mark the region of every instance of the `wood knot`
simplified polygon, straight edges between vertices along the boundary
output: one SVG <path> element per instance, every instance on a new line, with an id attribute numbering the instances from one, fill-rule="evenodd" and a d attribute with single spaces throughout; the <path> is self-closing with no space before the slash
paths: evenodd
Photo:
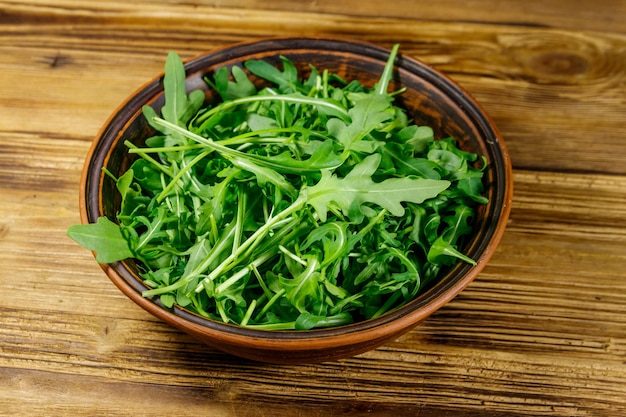
<path id="1" fill-rule="evenodd" d="M 539 84 L 571 86 L 612 83 L 623 75 L 625 69 L 623 54 L 616 46 L 611 38 L 595 38 L 582 34 L 574 35 L 564 34 L 560 32 L 544 32 L 529 34 L 521 34 L 503 39 L 507 44 L 507 52 L 519 65 L 517 77 Z"/>
<path id="2" fill-rule="evenodd" d="M 529 63 L 536 73 L 543 74 L 550 76 L 573 76 L 585 73 L 588 69 L 590 64 L 585 57 L 568 52 L 559 52 L 551 51 L 533 56 Z"/>

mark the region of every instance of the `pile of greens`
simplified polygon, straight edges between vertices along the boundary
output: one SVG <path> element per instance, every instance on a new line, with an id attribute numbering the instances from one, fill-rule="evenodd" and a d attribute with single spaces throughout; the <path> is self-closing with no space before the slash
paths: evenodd
<path id="1" fill-rule="evenodd" d="M 477 205 L 486 203 L 482 181 L 484 165 L 477 155 L 459 150 L 453 137 L 435 140 L 431 127 L 412 125 L 405 111 L 393 104 L 394 96 L 403 91 L 387 92 L 398 47 L 394 46 L 378 83 L 372 88 L 311 67 L 308 77 L 302 79 L 294 64 L 283 56 L 279 67 L 260 60 L 250 60 L 242 67 L 222 68 L 205 81 L 222 97 L 218 103 L 206 104 L 204 91 L 185 92 L 185 67 L 176 53 L 170 53 L 165 64 L 164 88 L 165 102 L 159 113 L 147 105 L 142 112 L 157 133 L 142 148 L 127 142 L 129 153 L 138 157 L 129 170 L 115 180 L 122 202 L 115 222 L 103 217 L 93 224 L 71 226 L 67 235 L 97 254 L 97 262 L 108 263 L 134 257 L 140 263 L 147 297 L 158 296 L 167 308 L 176 304 L 205 317 L 257 329 L 302 329 L 336 326 L 379 316 L 411 300 L 450 264 L 474 261 L 457 250 L 463 238 L 472 232 L 471 220 Z M 256 88 L 248 74 L 265 81 L 266 87 Z"/>

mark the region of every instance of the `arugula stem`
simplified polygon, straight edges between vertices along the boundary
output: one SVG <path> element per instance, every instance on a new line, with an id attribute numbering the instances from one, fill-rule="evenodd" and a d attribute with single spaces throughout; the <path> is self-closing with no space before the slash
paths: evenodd
<path id="1" fill-rule="evenodd" d="M 300 264 L 306 267 L 307 266 L 307 262 L 295 254 L 290 251 L 282 245 L 279 245 L 278 247 L 280 251 L 284 253 L 287 256 Z"/>
<path id="2" fill-rule="evenodd" d="M 202 263 L 185 276 L 182 277 L 174 283 L 167 286 L 152 289 L 142 292 L 143 296 L 147 297 L 175 291 L 187 285 L 200 276 L 219 256 L 223 251 L 227 249 L 235 232 L 234 225 L 229 225 L 226 229 L 224 234 L 221 239 L 211 250 L 209 254 Z"/>
<path id="3" fill-rule="evenodd" d="M 130 150 L 134 150 L 134 153 L 136 153 L 144 159 L 152 164 L 165 174 L 171 177 L 174 177 L 174 174 L 166 167 L 147 154 L 144 150 L 138 147 L 127 139 L 124 143 Z"/>
<path id="4" fill-rule="evenodd" d="M 393 75 L 394 64 L 399 48 L 399 44 L 392 45 L 393 46 L 385 66 L 379 82 L 377 85 L 377 92 L 379 95 L 383 95 L 387 94 L 388 87 Z"/>
<path id="5" fill-rule="evenodd" d="M 397 302 L 401 295 L 402 294 L 398 291 L 391 294 L 391 295 L 385 303 L 372 315 L 371 319 L 377 318 L 385 313 Z"/>
<path id="6" fill-rule="evenodd" d="M 365 295 L 361 292 L 360 292 L 345 298 L 331 308 L 330 313 L 332 314 L 336 314 L 343 310 L 345 306 L 346 306 L 351 303 L 355 303 L 358 299 L 364 296 Z"/>
<path id="7" fill-rule="evenodd" d="M 224 323 L 228 323 L 231 321 L 230 320 L 224 308 L 223 303 L 221 299 L 215 299 L 215 301 L 216 307 L 221 318 Z"/>
<path id="8" fill-rule="evenodd" d="M 240 257 L 240 259 L 249 259 L 255 256 L 254 252 L 262 253 L 271 251 L 277 253 L 276 248 L 283 242 L 289 242 L 293 241 L 301 236 L 301 234 L 307 230 L 307 224 L 298 217 L 294 217 L 280 223 L 280 228 L 278 229 L 274 228 L 272 235 L 268 239 L 258 240 L 249 247 Z"/>
<path id="9" fill-rule="evenodd" d="M 206 138 L 158 117 L 153 118 L 154 123 L 168 128 L 175 132 L 185 136 L 190 139 L 203 144 L 215 150 L 225 157 L 233 157 L 250 161 L 277 170 L 299 173 L 310 172 L 316 172 L 322 169 L 337 168 L 344 161 L 338 158 L 331 158 L 334 154 L 330 153 L 331 149 L 323 156 L 329 158 L 328 160 L 316 161 L 319 165 L 311 164 L 306 161 L 290 160 L 286 162 L 284 159 L 277 159 L 260 155 L 250 154 L 233 149 L 215 141 Z"/>
<path id="10" fill-rule="evenodd" d="M 258 321 L 261 317 L 263 317 L 276 301 L 285 294 L 286 290 L 285 288 L 282 288 L 272 296 L 261 310 L 256 316 L 254 320 L 254 321 Z"/>
<path id="11" fill-rule="evenodd" d="M 256 299 L 253 299 L 250 304 L 247 310 L 246 309 L 246 313 L 239 324 L 245 327 L 248 323 L 253 313 L 257 303 Z"/>
<path id="12" fill-rule="evenodd" d="M 231 153 L 239 154 L 240 153 L 210 139 L 205 138 L 186 129 L 159 117 L 154 117 L 153 122 L 157 124 L 168 128 L 193 140 L 198 143 L 200 143 L 213 149 L 226 154 Z"/>
<path id="13" fill-rule="evenodd" d="M 290 133 L 311 134 L 319 137 L 328 138 L 319 132 L 313 131 L 300 126 L 292 126 L 286 127 L 256 130 L 240 134 L 229 138 L 216 141 L 215 142 L 224 146 L 229 145 L 247 144 L 252 143 L 251 138 L 256 138 L 255 143 L 283 143 L 291 139 L 291 136 L 286 138 L 276 137 L 271 138 L 263 137 L 263 135 L 282 133 Z"/>
<path id="14" fill-rule="evenodd" d="M 74 238 L 97 252 L 101 260 L 137 259 L 147 288 L 144 297 L 159 296 L 166 307 L 177 303 L 201 316 L 254 329 L 273 330 L 299 330 L 342 325 L 357 320 L 380 317 L 418 294 L 427 282 L 440 276 L 443 267 L 459 261 L 476 264 L 456 247 L 470 233 L 475 204 L 484 203 L 482 176 L 487 160 L 480 169 L 475 162 L 480 157 L 456 147 L 454 138 L 434 140 L 433 134 L 415 127 L 408 111 L 393 104 L 394 97 L 406 90 L 402 87 L 389 93 L 400 46 L 394 45 L 374 88 L 313 67 L 307 81 L 298 77 L 296 67 L 283 58 L 283 71 L 263 65 L 251 73 L 276 87 L 257 88 L 238 66 L 234 70 L 221 69 L 215 83 L 206 82 L 225 100 L 218 104 L 206 104 L 204 90 L 187 91 L 184 63 L 173 54 L 167 57 L 163 108 L 143 107 L 143 115 L 156 134 L 141 148 L 126 140 L 128 151 L 138 163 L 117 178 L 104 168 L 105 174 L 113 179 L 122 200 L 116 223 L 106 220 L 71 231 Z"/>
<path id="15" fill-rule="evenodd" d="M 142 223 L 146 225 L 147 231 L 141 237 L 134 250 L 138 254 L 144 246 L 149 242 L 158 231 L 163 222 L 163 218 L 164 212 L 160 211 L 156 220 L 156 222 L 151 223 L 146 219 Z"/>
<path id="16" fill-rule="evenodd" d="M 393 254 L 396 258 L 400 260 L 401 264 L 403 264 L 415 279 L 415 287 L 414 291 L 415 293 L 419 290 L 420 286 L 420 274 L 415 265 L 402 251 L 397 248 L 393 247 L 389 247 L 388 251 Z"/>
<path id="17" fill-rule="evenodd" d="M 244 104 L 266 101 L 274 101 L 294 103 L 307 104 L 315 106 L 319 106 L 326 107 L 335 111 L 343 116 L 350 121 L 350 117 L 346 109 L 339 105 L 324 99 L 312 97 L 308 97 L 298 94 L 284 94 L 282 95 L 261 95 L 244 97 L 221 103 L 204 113 L 202 117 L 198 118 L 197 122 L 204 122 L 212 116 L 231 108 Z"/>
<path id="18" fill-rule="evenodd" d="M 222 293 L 249 273 L 252 268 L 258 269 L 261 265 L 270 259 L 275 255 L 268 252 L 249 263 L 248 267 L 240 270 L 215 288 L 215 295 Z"/>
<path id="19" fill-rule="evenodd" d="M 181 145 L 173 146 L 142 148 L 137 147 L 129 149 L 128 153 L 133 154 L 140 154 L 159 153 L 176 152 L 183 151 L 201 149 L 205 147 L 200 144 L 191 144 L 189 145 Z"/>
<path id="20" fill-rule="evenodd" d="M 198 162 L 206 157 L 214 151 L 210 149 L 206 150 L 198 155 L 188 164 L 179 170 L 179 171 L 171 180 L 168 184 L 161 192 L 157 197 L 157 202 L 162 202 L 163 200 L 175 186 L 180 179 Z"/>
<path id="21" fill-rule="evenodd" d="M 296 321 L 291 321 L 293 322 L 275 323 L 255 325 L 249 325 L 245 327 L 252 329 L 265 330 L 271 331 L 272 330 L 294 330 L 296 327 Z"/>
<path id="22" fill-rule="evenodd" d="M 247 202 L 247 193 L 243 192 L 240 187 L 238 191 L 237 210 L 237 215 L 235 225 L 235 230 L 232 249 L 232 252 L 234 252 L 238 249 L 243 233 L 243 225 Z"/>
<path id="23" fill-rule="evenodd" d="M 210 236 L 212 240 L 213 244 L 219 240 L 219 231 L 217 223 L 217 221 L 214 214 L 212 213 L 211 213 L 209 218 L 210 226 L 211 224 L 210 232 Z"/>
<path id="24" fill-rule="evenodd" d="M 270 219 L 258 229 L 219 265 L 212 271 L 208 275 L 203 281 L 212 281 L 218 276 L 228 269 L 232 269 L 234 265 L 230 265 L 235 262 L 243 252 L 260 239 L 262 239 L 266 234 L 280 223 L 285 221 L 289 221 L 288 217 L 295 212 L 302 208 L 306 204 L 306 199 L 302 197 L 299 197 L 288 207 Z M 199 284 L 196 288 L 196 292 L 199 292 L 203 289 L 202 284 Z"/>
<path id="25" fill-rule="evenodd" d="M 268 287 L 260 273 L 258 269 L 255 265 L 251 265 L 250 268 L 251 269 L 259 284 L 263 292 L 263 296 L 269 299 L 271 299 L 273 293 Z"/>
<path id="26" fill-rule="evenodd" d="M 372 217 L 366 226 L 365 226 L 352 236 L 349 239 L 350 244 L 348 250 L 351 250 L 354 246 L 357 243 L 365 236 L 379 223 L 383 220 L 388 213 L 387 209 L 382 209 L 376 216 Z"/>

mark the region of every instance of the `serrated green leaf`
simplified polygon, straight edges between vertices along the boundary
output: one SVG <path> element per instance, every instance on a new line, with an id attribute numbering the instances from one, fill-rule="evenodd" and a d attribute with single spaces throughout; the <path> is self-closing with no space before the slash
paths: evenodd
<path id="1" fill-rule="evenodd" d="M 417 179 L 405 177 L 401 178 L 390 178 L 378 183 L 374 182 L 371 177 L 379 165 L 380 159 L 380 153 L 369 156 L 353 168 L 351 172 L 344 178 L 339 178 L 328 171 L 323 171 L 321 180 L 315 185 L 306 190 L 307 203 L 313 207 L 322 221 L 326 221 L 328 210 L 332 203 L 336 204 L 347 216 L 350 212 L 352 207 L 359 207 L 365 203 L 373 203 L 387 210 L 395 216 L 402 216 L 404 212 L 403 202 L 421 203 L 425 200 L 436 196 L 450 186 L 450 182 L 443 180 Z"/>
<path id="2" fill-rule="evenodd" d="M 391 105 L 389 97 L 378 95 L 370 95 L 356 102 L 354 106 L 348 112 L 352 122 L 347 123 L 337 118 L 330 119 L 327 123 L 327 128 L 330 135 L 335 137 L 342 146 L 345 152 L 352 151 L 371 153 L 378 144 L 371 142 L 361 143 L 359 142 L 383 122 L 387 121 L 393 117 L 393 111 L 388 111 Z"/>
<path id="3" fill-rule="evenodd" d="M 402 152 L 401 145 L 389 143 L 387 145 L 381 148 L 381 152 L 384 157 L 391 159 L 390 165 L 394 167 L 397 173 L 406 176 L 414 176 L 431 179 L 440 179 L 441 177 L 438 170 L 439 168 L 438 164 L 425 158 L 417 158 Z"/>
<path id="4" fill-rule="evenodd" d="M 255 95 L 257 92 L 255 85 L 250 81 L 246 73 L 238 66 L 233 66 L 231 71 L 234 81 L 230 81 L 228 69 L 225 67 L 218 69 L 214 75 L 214 87 L 223 100 L 232 100 L 238 98 Z"/>
<path id="5" fill-rule="evenodd" d="M 293 93 L 297 92 L 297 86 L 299 83 L 297 70 L 292 62 L 288 59 L 281 56 L 281 61 L 283 65 L 283 71 L 263 60 L 252 60 L 246 61 L 245 66 L 249 71 L 257 76 L 274 83 L 277 85 L 281 93 Z"/>
<path id="6" fill-rule="evenodd" d="M 185 66 L 173 52 L 166 61 L 165 104 L 162 109 L 145 107 L 143 111 L 148 123 L 162 134 L 147 139 L 143 148 L 125 143 L 138 160 L 116 182 L 122 202 L 117 218 L 122 226 L 109 225 L 98 233 L 88 227 L 85 246 L 96 246 L 98 259 L 109 260 L 135 252 L 144 282 L 150 287 L 143 296 L 159 296 L 166 307 L 176 303 L 202 316 L 259 329 L 304 329 L 339 325 L 384 314 L 412 298 L 423 285 L 437 278 L 445 265 L 465 260 L 457 249 L 471 229 L 471 219 L 476 203 L 484 202 L 482 180 L 484 167 L 477 169 L 477 155 L 459 150 L 453 137 L 436 141 L 430 127 L 410 125 L 411 115 L 392 102 L 398 92 L 386 93 L 394 76 L 394 62 L 397 49 L 395 45 L 378 83 L 372 88 L 361 84 L 358 79 L 346 81 L 326 70 L 321 73 L 313 68 L 307 81 L 299 80 L 296 65 L 283 56 L 279 67 L 255 60 L 245 65 L 255 76 L 239 67 L 219 69 L 212 79 L 204 79 L 224 100 L 204 106 L 204 89 L 186 94 Z M 259 91 L 254 87 L 259 77 L 275 84 Z M 84 230 L 70 228 L 67 235 L 86 235 Z M 122 254 L 110 253 L 117 245 Z"/>

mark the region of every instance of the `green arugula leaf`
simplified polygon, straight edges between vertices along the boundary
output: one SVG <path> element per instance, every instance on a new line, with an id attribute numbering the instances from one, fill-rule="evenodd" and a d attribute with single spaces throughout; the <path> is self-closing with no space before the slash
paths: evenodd
<path id="1" fill-rule="evenodd" d="M 122 233 L 119 225 L 114 223 L 106 217 L 99 217 L 96 223 L 75 225 L 71 226 L 67 231 L 67 235 L 72 239 L 84 247 L 95 252 L 96 252 L 96 261 L 103 264 L 112 263 L 134 257 L 128 242 Z"/>
<path id="2" fill-rule="evenodd" d="M 214 81 L 212 84 L 209 79 L 206 79 L 214 88 L 222 98 L 224 100 L 231 100 L 249 96 L 256 95 L 257 89 L 255 85 L 250 81 L 246 73 L 238 66 L 233 66 L 231 71 L 234 81 L 229 80 L 229 73 L 227 68 L 223 67 L 217 70 L 214 76 Z"/>
<path id="3" fill-rule="evenodd" d="M 431 127 L 425 126 L 410 125 L 402 129 L 398 134 L 402 141 L 408 145 L 410 145 L 414 152 L 418 153 L 422 152 L 428 148 L 428 146 L 434 142 L 434 133 Z"/>
<path id="4" fill-rule="evenodd" d="M 335 203 L 347 216 L 355 205 L 360 208 L 362 204 L 370 202 L 386 209 L 395 216 L 403 216 L 405 210 L 401 203 L 406 202 L 421 203 L 425 200 L 434 197 L 450 186 L 450 182 L 443 180 L 417 179 L 407 177 L 399 178 L 390 178 L 378 183 L 374 182 L 371 177 L 379 165 L 381 157 L 378 153 L 369 156 L 353 168 L 351 172 L 344 178 L 339 178 L 326 170 L 322 172 L 322 177 L 317 184 L 305 190 L 307 203 L 312 206 L 318 214 L 321 221 L 326 221 L 329 208 Z"/>
<path id="5" fill-rule="evenodd" d="M 185 70 L 183 64 L 178 55 L 174 52 L 169 52 L 165 66 L 165 75 L 163 81 L 164 87 L 165 103 L 161 110 L 163 117 L 175 124 L 179 123 L 187 107 L 186 80 Z"/>
<path id="6" fill-rule="evenodd" d="M 472 265 L 476 265 L 476 261 L 468 257 L 460 252 L 452 245 L 441 236 L 439 236 L 432 245 L 428 253 L 428 261 L 437 264 L 451 265 L 456 262 L 457 259 L 468 263 Z"/>
<path id="7" fill-rule="evenodd" d="M 310 158 L 303 160 L 293 158 L 292 153 L 288 151 L 275 156 L 266 156 L 243 152 L 233 149 L 177 126 L 161 118 L 155 118 L 154 122 L 197 142 L 205 145 L 210 148 L 214 149 L 228 158 L 238 158 L 239 161 L 245 159 L 282 172 L 296 173 L 298 174 L 325 169 L 337 168 L 343 162 L 341 158 L 333 152 L 333 145 L 328 140 L 320 144 Z"/>
<path id="8" fill-rule="evenodd" d="M 306 80 L 299 78 L 296 65 L 283 56 L 280 68 L 263 61 L 250 61 L 242 67 L 222 68 L 205 80 L 223 100 L 206 104 L 203 89 L 186 93 L 185 66 L 175 53 L 168 54 L 163 78 L 165 103 L 161 109 L 145 106 L 142 113 L 157 133 L 141 147 L 125 141 L 135 161 L 125 173 L 105 173 L 115 181 L 121 204 L 116 223 L 103 217 L 93 224 L 69 227 L 68 236 L 95 252 L 99 263 L 135 258 L 146 286 L 145 297 L 158 297 L 167 309 L 177 305 L 204 317 L 258 329 L 277 330 L 307 329 L 341 325 L 385 314 L 414 298 L 419 291 L 436 280 L 447 267 L 457 262 L 475 263 L 460 251 L 472 231 L 476 205 L 485 203 L 483 179 L 487 159 L 459 149 L 454 138 L 435 139 L 432 128 L 410 124 L 411 115 L 392 101 L 403 89 L 390 93 L 398 48 L 395 44 L 379 80 L 373 88 L 312 67 Z M 255 87 L 263 81 L 274 85 Z"/>
<path id="9" fill-rule="evenodd" d="M 392 48 L 383 71 L 379 80 L 375 87 L 376 91 L 379 95 L 385 95 L 387 92 L 389 84 L 393 77 L 392 73 L 394 68 L 394 64 L 399 48 L 399 44 L 394 44 Z"/>
<path id="10" fill-rule="evenodd" d="M 382 156 L 391 160 L 386 165 L 393 167 L 396 171 L 396 173 L 407 176 L 416 176 L 422 178 L 434 179 L 436 180 L 441 179 L 440 168 L 436 162 L 423 158 L 416 158 L 403 152 L 403 148 L 400 144 L 389 143 L 380 149 Z"/>
<path id="11" fill-rule="evenodd" d="M 283 71 L 263 60 L 250 60 L 245 62 L 245 67 L 252 73 L 257 76 L 274 83 L 278 86 L 280 92 L 284 94 L 299 92 L 297 87 L 300 83 L 297 70 L 291 61 L 286 58 L 281 56 L 280 58 L 283 65 Z"/>
<path id="12" fill-rule="evenodd" d="M 233 165 L 241 169 L 252 173 L 256 176 L 258 184 L 262 186 L 269 182 L 290 195 L 294 196 L 298 194 L 297 190 L 293 186 L 290 182 L 285 179 L 285 177 L 275 170 L 255 163 L 253 158 L 246 158 L 239 155 L 226 155 L 227 159 L 231 161 Z"/>
<path id="13" fill-rule="evenodd" d="M 348 124 L 337 118 L 333 118 L 328 121 L 327 126 L 329 134 L 337 139 L 344 149 L 344 159 L 349 151 L 372 153 L 379 144 L 373 141 L 361 142 L 365 137 L 382 123 L 393 117 L 393 112 L 389 111 L 391 105 L 389 97 L 378 95 L 373 95 L 360 100 L 356 102 L 353 108 L 347 111 L 352 121 Z"/>
<path id="14" fill-rule="evenodd" d="M 484 186 L 482 182 L 482 172 L 476 172 L 472 175 L 467 175 L 463 178 L 458 181 L 458 189 L 474 201 L 481 204 L 488 204 L 488 199 L 484 195 Z"/>
<path id="15" fill-rule="evenodd" d="M 161 110 L 163 118 L 177 125 L 184 126 L 189 120 L 198 110 L 204 101 L 204 93 L 199 90 L 194 90 L 188 98 L 186 88 L 186 72 L 182 61 L 178 55 L 174 52 L 169 52 L 165 66 L 165 74 L 163 79 L 165 102 Z"/>
<path id="16" fill-rule="evenodd" d="M 347 313 L 340 313 L 335 315 L 325 316 L 314 315 L 306 312 L 299 315 L 295 323 L 295 328 L 299 330 L 307 330 L 315 328 L 335 327 L 352 323 L 353 319 L 351 315 Z"/>
<path id="17" fill-rule="evenodd" d="M 291 307 L 299 313 L 304 313 L 308 312 L 308 308 L 309 300 L 318 298 L 319 282 L 320 275 L 319 270 L 319 262 L 317 258 L 313 256 L 306 257 L 305 266 L 297 265 L 291 267 L 293 275 L 287 276 L 272 274 L 268 274 L 268 285 L 270 289 L 276 293 L 283 292 L 285 297 L 289 302 Z"/>

